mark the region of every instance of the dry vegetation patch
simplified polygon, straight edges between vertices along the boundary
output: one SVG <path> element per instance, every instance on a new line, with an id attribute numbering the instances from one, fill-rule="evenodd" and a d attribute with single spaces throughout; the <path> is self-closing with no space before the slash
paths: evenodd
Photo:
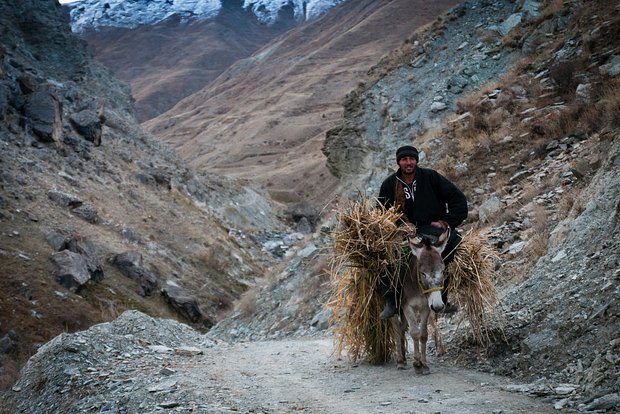
<path id="1" fill-rule="evenodd" d="M 390 265 L 401 263 L 403 252 L 399 242 L 402 238 L 395 223 L 402 215 L 391 209 L 385 209 L 378 202 L 375 206 L 368 197 L 363 196 L 359 201 L 349 201 L 337 213 L 339 227 L 333 236 L 335 252 L 330 271 L 333 283 L 332 296 L 328 304 L 333 310 L 332 324 L 336 340 L 335 354 L 345 351 L 353 361 L 364 358 L 373 363 L 381 364 L 389 360 L 395 348 L 390 322 L 380 320 L 379 315 L 384 305 L 383 300 L 376 292 L 380 277 L 387 272 Z M 396 275 L 399 269 L 392 266 L 392 273 Z"/>

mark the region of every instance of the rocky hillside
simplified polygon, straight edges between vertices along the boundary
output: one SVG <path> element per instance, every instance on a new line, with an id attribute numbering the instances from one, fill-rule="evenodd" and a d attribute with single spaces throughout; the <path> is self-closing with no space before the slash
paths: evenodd
<path id="1" fill-rule="evenodd" d="M 275 249 L 278 255 L 287 247 L 299 242 L 303 235 L 288 230 L 279 217 L 280 208 L 244 182 L 193 171 L 169 149 L 139 127 L 134 117 L 129 88 L 115 79 L 108 70 L 91 58 L 84 42 L 72 34 L 56 1 L 7 1 L 0 3 L 0 169 L 0 232 L 0 385 L 5 386 L 14 380 L 19 367 L 41 345 L 63 331 L 72 332 L 115 317 L 127 309 L 139 309 L 152 315 L 178 318 L 202 329 L 208 328 L 277 259 L 267 249 Z"/>
<path id="2" fill-rule="evenodd" d="M 157 413 L 285 413 L 304 412 L 317 414 L 381 412 L 387 414 L 410 412 L 412 407 L 422 408 L 426 412 L 440 412 L 471 414 L 494 412 L 552 414 L 557 411 L 543 401 L 512 391 L 518 385 L 503 377 L 444 364 L 433 364 L 434 373 L 421 381 L 410 371 L 361 363 L 354 366 L 347 361 L 332 354 L 333 344 L 329 338 L 289 338 L 285 340 L 264 341 L 259 344 L 231 343 L 211 340 L 172 320 L 155 319 L 136 311 L 127 311 L 112 322 L 97 325 L 78 333 L 60 335 L 45 345 L 28 362 L 20 379 L 9 392 L 1 394 L 10 413 Z"/>

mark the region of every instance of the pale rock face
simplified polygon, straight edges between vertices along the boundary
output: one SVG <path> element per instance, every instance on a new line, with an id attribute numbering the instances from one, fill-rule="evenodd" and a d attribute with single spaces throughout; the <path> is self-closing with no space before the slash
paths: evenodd
<path id="1" fill-rule="evenodd" d="M 136 0 L 132 1 L 114 0 L 81 0 L 70 4 L 72 30 L 78 33 L 102 27 L 118 27 L 133 28 L 143 25 L 155 24 L 174 15 L 180 16 L 182 21 L 186 21 L 190 19 L 207 19 L 217 16 L 222 7 L 222 0 Z M 279 11 L 286 7 L 292 7 L 295 19 L 302 21 L 316 18 L 332 7 L 344 0 L 244 0 L 243 9 L 249 9 L 256 15 L 258 20 L 266 24 L 272 24 L 276 22 Z"/>

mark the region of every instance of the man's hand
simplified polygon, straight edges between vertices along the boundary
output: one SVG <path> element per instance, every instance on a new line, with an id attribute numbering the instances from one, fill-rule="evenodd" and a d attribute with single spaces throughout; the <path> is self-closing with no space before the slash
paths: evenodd
<path id="1" fill-rule="evenodd" d="M 431 226 L 443 229 L 444 231 L 448 226 L 447 222 L 443 221 L 433 221 L 435 222 L 431 222 Z"/>

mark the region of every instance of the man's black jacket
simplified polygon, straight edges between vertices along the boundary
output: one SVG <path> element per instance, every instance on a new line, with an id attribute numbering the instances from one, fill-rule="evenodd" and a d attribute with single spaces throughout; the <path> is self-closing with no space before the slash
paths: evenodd
<path id="1" fill-rule="evenodd" d="M 428 225 L 432 222 L 442 220 L 446 221 L 452 229 L 463 223 L 468 213 L 467 198 L 454 184 L 434 170 L 416 167 L 414 186 L 408 186 L 401 178 L 401 169 L 389 176 L 381 185 L 379 196 L 379 200 L 387 209 L 397 204 L 401 204 L 408 221 L 417 226 Z M 406 198 L 404 194 L 396 194 L 397 185 L 402 192 L 403 187 L 407 187 L 406 193 L 414 196 Z"/>

